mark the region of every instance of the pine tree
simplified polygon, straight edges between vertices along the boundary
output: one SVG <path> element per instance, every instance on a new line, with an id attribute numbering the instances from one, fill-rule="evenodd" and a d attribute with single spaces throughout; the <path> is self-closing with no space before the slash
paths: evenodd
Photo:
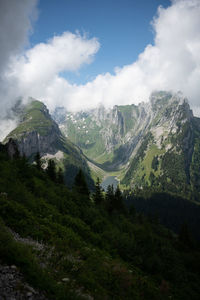
<path id="1" fill-rule="evenodd" d="M 108 185 L 106 193 L 106 207 L 109 214 L 113 214 L 112 213 L 114 209 L 114 201 L 115 203 L 114 190 L 113 185 Z"/>
<path id="2" fill-rule="evenodd" d="M 38 151 L 35 156 L 35 160 L 34 158 L 36 165 L 37 169 L 40 170 L 42 169 L 42 165 L 40 153 Z"/>
<path id="3" fill-rule="evenodd" d="M 89 196 L 89 191 L 85 178 L 84 174 L 81 169 L 80 169 L 76 176 L 75 175 L 74 185 L 75 189 L 81 194 L 83 194 Z"/>
<path id="4" fill-rule="evenodd" d="M 115 208 L 118 212 L 125 213 L 125 204 L 124 206 L 123 196 L 121 191 L 119 187 L 118 185 L 114 195 L 114 210 Z"/>
<path id="5" fill-rule="evenodd" d="M 56 180 L 56 168 L 54 160 L 50 159 L 48 162 L 48 165 L 46 171 L 49 177 L 55 182 Z"/>
<path id="6" fill-rule="evenodd" d="M 95 186 L 95 193 L 93 194 L 93 198 L 96 205 L 101 205 L 104 201 L 104 199 L 101 186 L 100 183 L 99 177 L 98 176 Z"/>

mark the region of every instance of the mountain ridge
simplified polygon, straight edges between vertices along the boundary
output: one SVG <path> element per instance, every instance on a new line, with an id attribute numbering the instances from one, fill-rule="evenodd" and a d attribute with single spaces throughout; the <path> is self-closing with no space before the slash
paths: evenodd
<path id="1" fill-rule="evenodd" d="M 148 103 L 141 103 L 137 106 L 135 105 L 115 106 L 111 109 L 106 109 L 102 106 L 96 109 L 74 113 L 67 112 L 62 108 L 57 108 L 52 116 L 58 123 L 61 130 L 69 139 L 80 147 L 85 155 L 95 164 L 108 173 L 117 172 L 122 186 L 129 186 L 142 188 L 146 186 L 159 186 L 164 185 L 166 189 L 170 187 L 171 191 L 188 189 L 188 186 L 194 186 L 193 168 L 196 163 L 192 163 L 194 151 L 200 137 L 199 122 L 199 118 L 194 117 L 187 100 L 180 92 L 174 93 L 163 91 L 153 92 Z M 167 160 L 174 161 L 174 165 L 178 164 L 179 181 L 177 181 L 175 171 L 173 165 L 171 172 L 167 166 Z M 198 150 L 195 154 L 198 161 Z"/>
<path id="2" fill-rule="evenodd" d="M 8 135 L 5 142 L 10 138 L 16 140 L 21 155 L 25 155 L 32 159 L 38 151 L 45 160 L 54 159 L 62 169 L 67 169 L 70 178 L 70 171 L 74 175 L 79 168 L 83 169 L 88 179 L 92 176 L 95 181 L 97 177 L 116 176 L 120 182 L 121 189 L 149 188 L 167 190 L 184 194 L 196 193 L 195 200 L 200 196 L 200 181 L 198 177 L 200 166 L 200 119 L 194 116 L 186 98 L 179 92 L 175 94 L 164 91 L 152 92 L 149 103 L 141 103 L 137 106 L 135 105 L 115 106 L 111 109 L 107 109 L 102 106 L 92 110 L 73 113 L 68 112 L 63 108 L 57 108 L 51 117 L 47 108 L 43 103 L 31 99 L 30 103 L 20 109 L 20 122 L 17 128 Z"/>

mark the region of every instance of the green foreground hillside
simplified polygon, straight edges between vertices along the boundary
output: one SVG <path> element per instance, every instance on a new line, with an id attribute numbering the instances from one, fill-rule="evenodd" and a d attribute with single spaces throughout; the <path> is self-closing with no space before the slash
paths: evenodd
<path id="1" fill-rule="evenodd" d="M 89 196 L 84 184 L 84 179 L 80 177 L 71 191 L 56 180 L 51 180 L 47 173 L 34 165 L 30 165 L 25 158 L 18 157 L 10 159 L 6 151 L 6 147 L 1 145 L 0 151 L 0 262 L 8 265 L 15 264 L 24 275 L 26 280 L 33 286 L 43 291 L 48 299 L 148 299 L 186 299 L 199 299 L 200 289 L 200 255 L 199 248 L 191 240 L 187 231 L 182 231 L 178 237 L 154 221 L 146 218 L 140 214 L 136 214 L 133 207 L 128 212 L 123 205 L 120 191 L 114 194 L 111 188 L 104 196 L 99 189 L 97 183 L 95 197 Z M 14 240 L 13 231 L 17 233 L 24 238 L 32 239 L 41 245 L 39 248 Z"/>

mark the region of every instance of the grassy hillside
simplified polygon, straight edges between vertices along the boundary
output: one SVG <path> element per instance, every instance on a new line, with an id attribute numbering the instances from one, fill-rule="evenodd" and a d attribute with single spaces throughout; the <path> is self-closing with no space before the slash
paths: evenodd
<path id="1" fill-rule="evenodd" d="M 113 196 L 112 191 L 103 196 L 101 203 L 95 202 L 93 197 L 80 192 L 81 183 L 77 185 L 70 191 L 63 185 L 51 180 L 45 172 L 30 164 L 23 158 L 9 159 L 4 146 L 0 146 L 0 262 L 7 264 L 15 264 L 20 270 L 31 285 L 43 291 L 49 299 L 159 299 L 179 299 L 183 300 L 194 299 L 199 299 L 200 289 L 200 253 L 198 247 L 189 243 L 184 237 L 184 233 L 179 238 L 163 227 L 141 215 L 136 214 L 132 208 L 129 212 L 125 210 L 115 202 L 121 198 L 120 194 Z M 15 241 L 9 229 L 17 233 L 23 238 L 27 238 L 38 242 L 41 247 Z M 112 203 L 112 211 L 107 203 Z"/>
<path id="2" fill-rule="evenodd" d="M 41 135 L 45 135 L 52 126 L 54 126 L 54 122 L 49 115 L 45 105 L 41 102 L 36 100 L 34 100 L 25 106 L 21 107 L 20 112 L 20 122 L 16 129 L 14 129 L 9 135 L 8 134 L 7 141 L 9 137 L 15 138 L 13 137 L 19 138 L 19 135 L 30 131 L 35 130 Z"/>
<path id="3" fill-rule="evenodd" d="M 173 192 L 187 196 L 191 200 L 199 200 L 200 184 L 199 178 L 200 164 L 200 138 L 199 121 L 197 117 L 193 121 L 182 124 L 177 124 L 178 128 L 176 133 L 171 133 L 161 138 L 160 144 L 159 145 L 154 136 L 149 132 L 143 139 L 143 141 L 136 154 L 130 163 L 129 167 L 122 181 L 122 183 L 128 186 L 143 188 L 145 187 L 160 189 L 160 191 Z"/>

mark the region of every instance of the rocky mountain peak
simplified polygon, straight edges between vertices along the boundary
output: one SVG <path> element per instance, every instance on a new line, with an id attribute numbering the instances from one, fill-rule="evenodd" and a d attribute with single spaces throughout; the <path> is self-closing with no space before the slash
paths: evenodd
<path id="1" fill-rule="evenodd" d="M 62 135 L 58 126 L 54 120 L 52 119 L 46 106 L 41 102 L 32 98 L 31 101 L 26 105 L 22 105 L 20 112 L 20 120 L 17 128 L 12 131 L 6 138 L 4 142 L 6 142 L 11 138 L 16 141 L 18 147 L 21 155 L 25 155 L 29 157 L 35 153 L 40 152 L 42 156 L 47 153 L 54 154 L 57 150 L 56 144 L 58 144 L 59 140 Z"/>

